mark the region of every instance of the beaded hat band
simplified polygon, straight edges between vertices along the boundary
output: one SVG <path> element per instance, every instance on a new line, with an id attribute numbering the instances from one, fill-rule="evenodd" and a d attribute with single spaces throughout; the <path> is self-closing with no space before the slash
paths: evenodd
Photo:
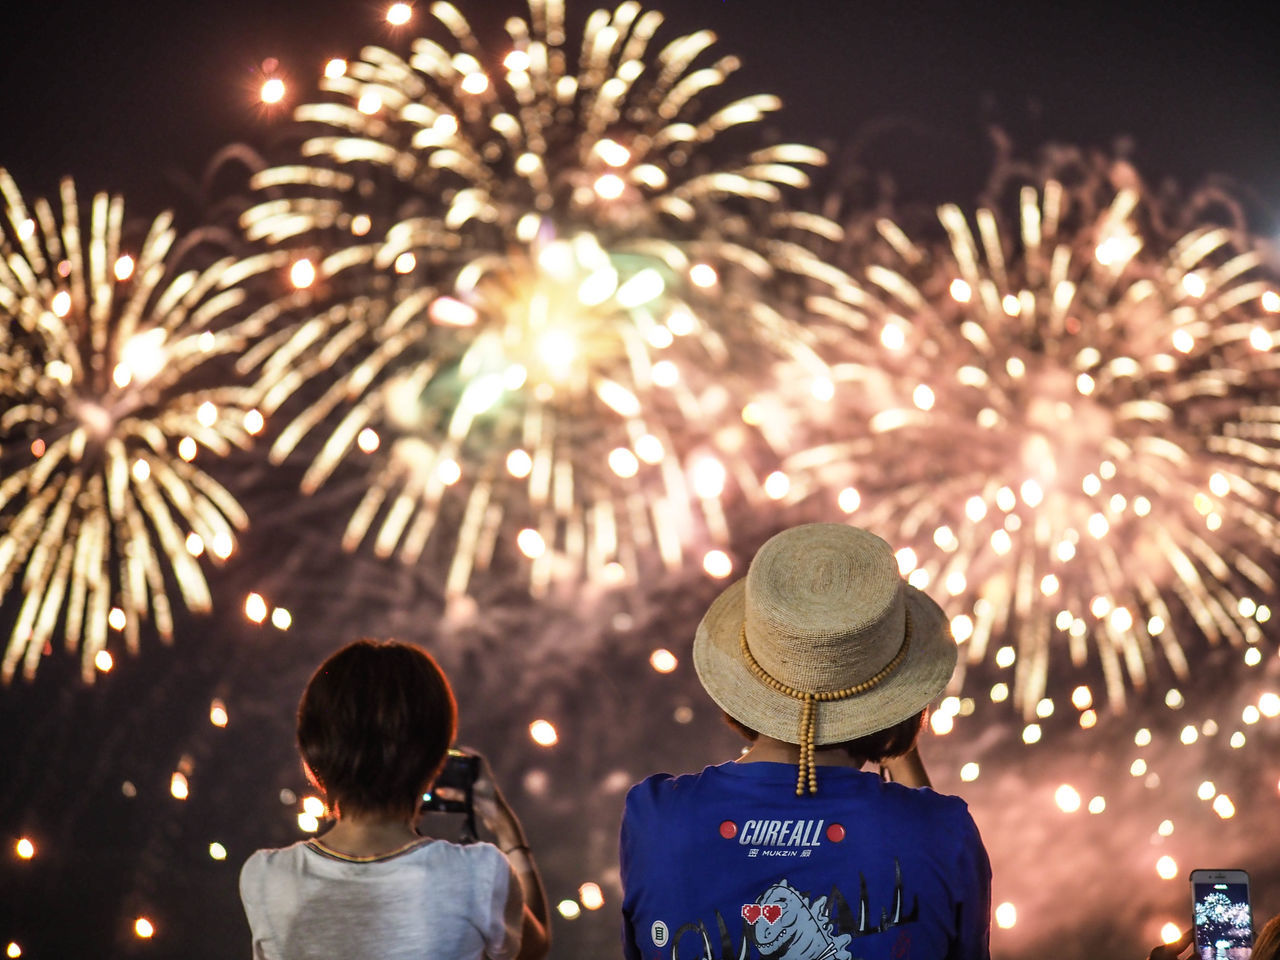
<path id="1" fill-rule="evenodd" d="M 806 796 L 816 793 L 815 748 L 852 741 L 890 728 L 920 712 L 948 686 L 959 656 L 945 613 L 932 599 L 902 579 L 891 545 L 870 532 L 844 524 L 817 523 L 798 526 L 775 535 L 757 550 L 744 577 L 727 586 L 713 601 L 697 627 L 691 657 L 702 686 L 720 709 L 744 726 L 776 741 L 800 746 L 799 792 Z"/>
<path id="2" fill-rule="evenodd" d="M 814 741 L 818 703 L 843 700 L 874 688 L 892 674 L 904 660 L 909 650 L 912 632 L 912 623 L 909 611 L 906 611 L 903 642 L 895 656 L 875 675 L 857 684 L 835 691 L 814 692 L 797 690 L 772 676 L 758 663 L 750 650 L 744 621 L 740 631 L 740 646 L 743 657 L 751 673 L 761 682 L 780 693 L 801 701 L 803 705 L 800 722 L 799 743 L 800 752 L 796 796 L 804 795 L 806 784 L 810 795 L 817 792 L 816 766 L 814 762 Z"/>

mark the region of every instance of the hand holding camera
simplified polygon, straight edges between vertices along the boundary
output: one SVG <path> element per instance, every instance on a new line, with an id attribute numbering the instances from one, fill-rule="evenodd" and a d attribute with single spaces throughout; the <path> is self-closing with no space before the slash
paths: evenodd
<path id="1" fill-rule="evenodd" d="M 476 839 L 475 819 L 477 815 L 504 853 L 528 849 L 522 826 L 498 787 L 487 759 L 477 752 L 466 748 L 450 749 L 444 768 L 420 806 L 423 812 L 463 813 L 466 817 L 470 839 Z"/>

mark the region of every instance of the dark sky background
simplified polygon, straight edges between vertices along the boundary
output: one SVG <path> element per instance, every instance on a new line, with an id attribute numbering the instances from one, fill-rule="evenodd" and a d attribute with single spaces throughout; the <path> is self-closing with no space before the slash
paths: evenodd
<path id="1" fill-rule="evenodd" d="M 721 51 L 742 55 L 741 89 L 777 92 L 786 105 L 771 125 L 791 138 L 853 148 L 879 172 L 889 172 L 912 199 L 966 201 L 975 193 L 988 169 L 987 125 L 1000 124 L 1028 154 L 1048 140 L 1108 148 L 1127 138 L 1139 169 L 1152 179 L 1172 176 L 1190 187 L 1212 173 L 1229 177 L 1274 215 L 1280 196 L 1280 122 L 1276 122 L 1280 75 L 1273 38 L 1250 4 L 1026 4 L 866 3 L 859 0 L 686 0 L 668 6 L 667 34 L 708 26 L 719 34 Z M 88 187 L 119 190 L 149 206 L 185 203 L 185 188 L 219 147 L 237 139 L 260 144 L 282 109 L 265 112 L 255 100 L 261 62 L 278 57 L 297 97 L 306 91 L 326 57 L 353 54 L 363 43 L 407 36 L 408 28 L 393 32 L 379 19 L 383 6 L 374 3 L 296 2 L 249 3 L 234 1 L 215 4 L 16 4 L 6 11 L 0 158 L 27 192 L 48 190 L 57 177 L 71 172 Z M 521 10 L 512 0 L 484 0 L 463 5 L 477 29 L 496 38 L 505 17 Z M 592 4 L 570 4 L 570 20 L 581 20 Z"/>
<path id="2" fill-rule="evenodd" d="M 280 790 L 304 788 L 291 749 L 291 709 L 310 669 L 352 632 L 419 637 L 440 610 L 429 576 L 360 559 L 336 561 L 317 532 L 329 507 L 265 491 L 277 509 L 215 585 L 217 613 L 204 621 L 183 616 L 176 646 L 150 644 L 89 690 L 79 685 L 72 656 L 49 657 L 36 681 L 0 691 L 0 946 L 19 939 L 27 957 L 133 956 L 199 958 L 245 955 L 248 939 L 235 890 L 235 870 L 253 848 L 296 840 L 295 807 L 280 802 Z M 819 143 L 875 175 L 892 177 L 904 202 L 972 201 L 990 171 L 990 125 L 1002 127 L 1026 157 L 1049 141 L 1125 151 L 1150 181 L 1172 177 L 1187 190 L 1211 177 L 1226 178 L 1269 234 L 1280 224 L 1280 77 L 1273 34 L 1246 4 L 1213 11 L 1207 5 L 866 3 L 855 0 L 669 0 L 663 37 L 706 26 L 746 62 L 733 91 L 779 93 L 786 105 L 768 126 L 785 139 Z M 1047 723 L 1044 747 L 1023 748 L 1018 718 L 992 710 L 927 745 L 939 788 L 968 797 L 996 862 L 996 899 L 1019 903 L 1019 927 L 996 935 L 996 957 L 1144 956 L 1160 923 L 1190 910 L 1183 884 L 1157 881 L 1151 864 L 1165 848 L 1181 866 L 1248 866 L 1262 917 L 1280 910 L 1280 850 L 1249 826 L 1277 823 L 1277 724 L 1253 727 L 1245 754 L 1207 737 L 1190 749 L 1175 743 L 1181 726 L 1217 717 L 1225 729 L 1264 684 L 1278 688 L 1280 659 L 1273 655 L 1243 684 L 1235 651 L 1204 654 L 1182 715 L 1165 709 L 1160 688 L 1083 736 L 1066 710 Z M 352 56 L 364 42 L 396 42 L 374 2 L 232 2 L 212 3 L 10 3 L 0 27 L 0 160 L 28 197 L 54 192 L 59 176 L 73 174 L 82 189 L 122 191 L 131 214 L 148 217 L 174 206 L 189 226 L 201 216 L 199 177 L 216 150 L 236 140 L 262 147 L 288 112 L 257 103 L 261 61 L 277 57 L 297 103 L 329 56 Z M 736 742 L 708 708 L 683 652 L 715 584 L 697 583 L 655 586 L 619 619 L 610 605 L 530 606 L 498 590 L 479 599 L 510 610 L 464 644 L 437 650 L 459 689 L 465 738 L 489 752 L 531 831 L 555 903 L 590 878 L 605 887 L 606 909 L 557 926 L 556 958 L 615 956 L 614 844 L 622 790 L 653 769 L 691 770 L 732 756 Z M 293 608 L 296 626 L 287 635 L 245 625 L 237 607 L 250 588 Z M 1108 815 L 1066 822 L 1052 797 L 1060 782 L 1108 796 Z M 1241 816 L 1222 822 L 1186 792 L 1205 775 L 1231 790 Z M 520 6 L 507 0 L 458 4 L 487 38 Z M 1147 757 L 1164 781 L 1129 777 L 1134 729 L 1146 725 L 1157 734 Z M 555 718 L 563 735 L 558 750 L 539 754 L 522 733 L 532 716 Z M 169 798 L 168 776 L 185 757 L 194 770 L 190 802 Z M 645 663 L 658 644 L 682 655 L 678 672 L 660 678 Z M 41 839 L 41 855 L 17 865 L 11 843 L 24 832 Z M 129 930 L 139 912 L 157 918 L 157 939 L 139 945 Z M 208 703 L 225 698 L 233 720 L 224 732 L 209 726 Z M 1168 842 L 1154 833 L 1157 806 L 1181 826 Z M 989 772 L 973 785 L 959 782 L 959 765 L 975 759 Z M 772 533 L 759 521 L 738 533 L 745 548 Z M 210 862 L 206 845 L 216 839 L 228 846 L 227 862 Z M 591 5 L 571 4 L 571 23 L 580 23 Z"/>

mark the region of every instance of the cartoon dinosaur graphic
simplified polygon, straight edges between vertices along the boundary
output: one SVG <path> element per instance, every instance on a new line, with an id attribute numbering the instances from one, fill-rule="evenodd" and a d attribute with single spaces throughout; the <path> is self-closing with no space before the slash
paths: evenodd
<path id="1" fill-rule="evenodd" d="M 853 960 L 846 947 L 852 938 L 849 934 L 836 934 L 826 913 L 827 897 L 821 897 L 811 904 L 807 898 L 783 879 L 765 890 L 757 900 L 760 911 L 759 916 L 748 916 L 754 940 L 763 958 L 782 960 Z"/>

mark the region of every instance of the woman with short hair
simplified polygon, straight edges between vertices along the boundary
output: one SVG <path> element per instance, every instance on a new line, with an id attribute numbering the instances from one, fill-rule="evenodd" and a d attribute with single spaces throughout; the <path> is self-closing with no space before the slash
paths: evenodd
<path id="1" fill-rule="evenodd" d="M 320 666 L 308 684 L 298 709 L 297 740 L 307 777 L 321 791 L 336 822 L 325 834 L 282 849 L 256 851 L 243 866 L 240 881 L 241 896 L 252 933 L 254 960 L 481 960 L 542 960 L 548 948 L 546 899 L 522 827 L 500 792 L 483 757 L 473 791 L 475 810 L 499 842 L 462 845 L 421 837 L 414 828 L 423 796 L 441 771 L 456 730 L 456 704 L 447 680 L 430 654 L 410 644 L 362 640 L 337 651 Z"/>

